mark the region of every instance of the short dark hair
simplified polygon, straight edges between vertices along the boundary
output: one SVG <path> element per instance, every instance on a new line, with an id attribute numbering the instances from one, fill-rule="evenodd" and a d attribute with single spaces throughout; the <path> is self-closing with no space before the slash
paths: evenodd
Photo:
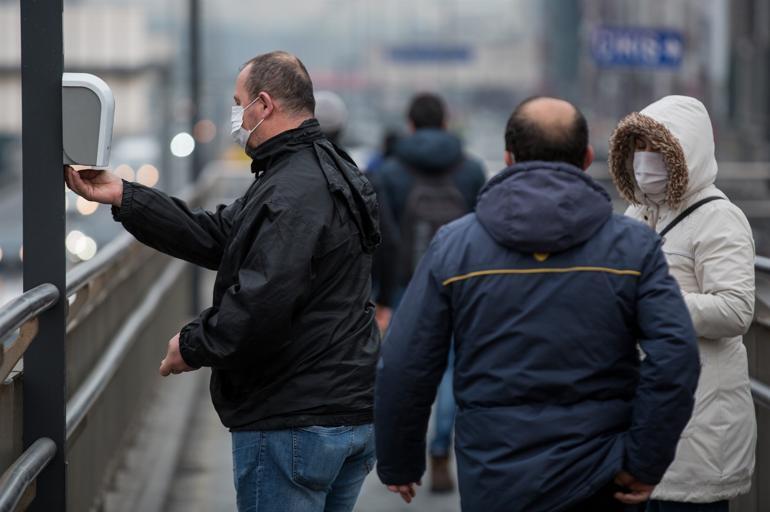
<path id="1" fill-rule="evenodd" d="M 430 128 L 443 128 L 446 115 L 446 110 L 444 102 L 438 95 L 431 93 L 422 93 L 415 96 L 411 102 L 408 111 L 408 117 L 415 129 Z"/>
<path id="2" fill-rule="evenodd" d="M 246 84 L 251 99 L 255 98 L 262 90 L 281 102 L 288 112 L 297 114 L 306 112 L 314 115 L 315 107 L 315 101 L 313 91 L 313 85 L 309 73 L 299 58 L 287 52 L 281 51 L 275 51 L 254 57 L 244 64 L 243 68 L 250 66 Z"/>
<path id="3" fill-rule="evenodd" d="M 546 128 L 524 112 L 524 107 L 534 101 L 546 97 L 540 96 L 529 98 L 518 105 L 510 117 L 508 121 L 505 133 L 505 149 L 511 153 L 516 162 L 535 161 L 565 162 L 582 168 L 588 146 L 589 136 L 587 122 L 581 111 L 573 105 L 575 113 L 572 123 L 558 128 Z"/>

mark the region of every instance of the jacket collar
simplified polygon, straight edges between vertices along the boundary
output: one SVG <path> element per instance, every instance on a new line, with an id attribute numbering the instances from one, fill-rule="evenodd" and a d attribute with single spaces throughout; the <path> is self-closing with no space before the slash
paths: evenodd
<path id="1" fill-rule="evenodd" d="M 267 170 L 274 159 L 279 158 L 284 155 L 292 153 L 307 147 L 315 141 L 324 137 L 320 129 L 320 125 L 316 119 L 308 119 L 302 123 L 299 127 L 285 131 L 271 138 L 255 148 L 247 147 L 246 154 L 252 159 L 251 170 L 257 174 Z"/>

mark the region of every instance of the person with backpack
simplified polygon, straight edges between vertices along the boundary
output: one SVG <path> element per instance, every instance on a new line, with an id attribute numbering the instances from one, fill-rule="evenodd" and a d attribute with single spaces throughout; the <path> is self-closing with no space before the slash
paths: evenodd
<path id="1" fill-rule="evenodd" d="M 701 376 L 697 389 L 695 411 L 679 442 L 676 458 L 655 491 L 647 510 L 653 512 L 703 511 L 720 512 L 728 510 L 728 500 L 749 491 L 755 462 L 756 422 L 748 372 L 747 354 L 742 339 L 753 319 L 755 287 L 754 269 L 755 249 L 750 226 L 744 214 L 714 185 L 717 174 L 714 137 L 708 112 L 701 102 L 691 97 L 668 96 L 623 119 L 611 137 L 609 160 L 611 175 L 620 194 L 631 203 L 627 215 L 648 225 L 661 234 L 664 254 L 683 294 L 699 339 Z"/>
<path id="2" fill-rule="evenodd" d="M 610 195 L 585 172 L 593 160 L 586 120 L 577 108 L 564 100 L 540 97 L 525 101 L 512 114 L 505 133 L 507 168 L 489 181 L 480 194 L 476 211 L 440 229 L 413 276 L 382 347 L 375 389 L 375 437 L 380 481 L 409 503 L 425 471 L 425 435 L 430 409 L 451 346 L 455 350 L 454 389 L 457 405 L 455 448 L 461 505 L 466 512 L 628 512 L 645 502 L 673 459 L 679 438 L 691 414 L 700 369 L 695 331 L 677 283 L 669 272 L 658 235 L 648 227 L 628 217 L 613 214 Z M 640 361 L 638 345 L 647 355 Z"/>
<path id="3" fill-rule="evenodd" d="M 447 110 L 441 97 L 431 93 L 420 93 L 413 98 L 408 110 L 408 122 L 412 133 L 397 143 L 394 157 L 385 161 L 378 173 L 379 188 L 383 196 L 381 203 L 390 207 L 390 212 L 381 214 L 381 218 L 392 218 L 400 234 L 391 264 L 396 266 L 394 293 L 391 301 L 396 307 L 420 260 L 426 251 L 431 240 L 440 227 L 470 212 L 475 208 L 477 195 L 486 181 L 485 173 L 480 162 L 465 155 L 460 140 L 447 131 Z M 449 492 L 455 487 L 449 472 L 449 459 L 455 410 L 455 404 L 452 388 L 452 353 L 449 354 L 450 364 L 443 378 L 436 402 L 435 427 L 430 449 L 432 472 L 431 490 L 435 492 Z"/>

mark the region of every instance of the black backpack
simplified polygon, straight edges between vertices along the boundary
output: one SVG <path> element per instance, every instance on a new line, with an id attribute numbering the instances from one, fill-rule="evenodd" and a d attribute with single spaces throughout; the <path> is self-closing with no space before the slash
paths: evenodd
<path id="1" fill-rule="evenodd" d="M 427 176 L 423 173 L 411 172 L 415 180 L 406 201 L 400 224 L 401 240 L 399 251 L 399 265 L 402 270 L 402 283 L 407 284 L 434 236 L 441 226 L 461 217 L 470 211 L 467 201 L 453 181 L 454 169 L 435 176 Z"/>

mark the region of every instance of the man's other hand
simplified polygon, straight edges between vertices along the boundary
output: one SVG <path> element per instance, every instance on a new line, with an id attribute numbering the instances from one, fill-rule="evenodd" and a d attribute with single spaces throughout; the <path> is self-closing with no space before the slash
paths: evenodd
<path id="1" fill-rule="evenodd" d="M 408 505 L 416 495 L 416 486 L 420 486 L 421 482 L 414 482 L 409 484 L 403 485 L 387 485 L 388 490 L 394 493 L 399 494 L 402 498 Z"/>
<path id="2" fill-rule="evenodd" d="M 171 374 L 177 374 L 190 371 L 194 371 L 196 369 L 187 365 L 181 355 L 179 348 L 179 332 L 168 342 L 168 349 L 166 357 L 161 362 L 159 371 L 161 376 L 166 377 Z"/>
<path id="3" fill-rule="evenodd" d="M 106 170 L 86 169 L 76 171 L 72 166 L 65 166 L 64 171 L 66 184 L 73 192 L 87 200 L 120 207 L 122 201 L 123 189 L 123 182 L 118 176 Z"/>
<path id="4" fill-rule="evenodd" d="M 648 501 L 655 487 L 654 485 L 646 484 L 639 481 L 633 476 L 625 471 L 622 471 L 615 476 L 614 483 L 629 490 L 626 492 L 616 492 L 613 497 L 625 504 L 631 505 L 640 504 Z"/>
<path id="5" fill-rule="evenodd" d="M 386 306 L 380 305 L 376 305 L 375 316 L 376 321 L 381 334 L 384 334 L 387 330 L 389 326 L 390 322 L 392 318 L 392 309 Z"/>

